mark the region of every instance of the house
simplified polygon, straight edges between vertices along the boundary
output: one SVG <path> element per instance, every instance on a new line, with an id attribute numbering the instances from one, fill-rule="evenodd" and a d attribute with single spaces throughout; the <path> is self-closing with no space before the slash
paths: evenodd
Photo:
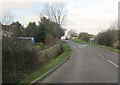
<path id="1" fill-rule="evenodd" d="M 78 39 L 79 35 L 80 34 L 74 33 L 74 36 L 73 34 L 72 39 Z"/>
<path id="2" fill-rule="evenodd" d="M 72 39 L 78 39 L 78 36 L 73 36 Z"/>

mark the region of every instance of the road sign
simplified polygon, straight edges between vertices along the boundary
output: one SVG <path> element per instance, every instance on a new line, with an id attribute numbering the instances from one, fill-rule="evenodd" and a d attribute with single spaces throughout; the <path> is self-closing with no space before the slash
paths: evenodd
<path id="1" fill-rule="evenodd" d="M 31 39 L 31 44 L 32 44 L 36 43 L 34 41 L 34 37 L 20 37 L 20 39 Z"/>
<path id="2" fill-rule="evenodd" d="M 94 40 L 94 38 L 90 38 L 90 40 Z"/>

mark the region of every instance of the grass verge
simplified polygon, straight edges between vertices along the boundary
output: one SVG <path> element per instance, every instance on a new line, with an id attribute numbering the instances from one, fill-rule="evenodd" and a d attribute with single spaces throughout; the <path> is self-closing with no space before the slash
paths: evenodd
<path id="1" fill-rule="evenodd" d="M 87 42 L 83 41 L 82 41 L 79 39 L 68 39 L 70 40 L 81 43 L 91 45 L 104 48 L 108 50 L 110 50 L 116 52 L 120 52 L 120 50 L 118 49 L 114 49 L 114 48 L 102 45 L 99 45 Z"/>
<path id="2" fill-rule="evenodd" d="M 33 73 L 28 76 L 17 85 L 22 85 L 20 84 L 24 85 L 22 84 L 27 85 L 28 84 L 37 78 L 41 76 L 53 68 L 57 65 L 61 63 L 63 60 L 69 56 L 71 49 L 70 48 L 66 43 L 62 42 L 63 51 L 64 52 L 55 59 L 50 61 L 49 63 L 42 67 L 40 69 Z"/>

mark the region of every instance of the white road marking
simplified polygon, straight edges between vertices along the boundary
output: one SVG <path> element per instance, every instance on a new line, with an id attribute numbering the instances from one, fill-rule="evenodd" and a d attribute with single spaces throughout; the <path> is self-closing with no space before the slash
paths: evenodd
<path id="1" fill-rule="evenodd" d="M 100 54 L 97 54 L 101 57 L 103 58 L 105 57 Z"/>
<path id="2" fill-rule="evenodd" d="M 116 67 L 119 68 L 119 66 L 112 62 L 113 61 L 108 60 L 107 61 Z M 106 58 L 100 54 L 96 54 L 103 58 Z M 91 52 L 96 53 L 94 51 Z"/>
<path id="3" fill-rule="evenodd" d="M 96 52 L 92 51 L 94 53 L 103 58 L 105 57 L 100 54 L 97 54 Z"/>
<path id="4" fill-rule="evenodd" d="M 120 67 L 112 62 L 113 61 L 107 60 L 107 61 L 109 62 L 118 68 Z"/>
<path id="5" fill-rule="evenodd" d="M 77 47 L 83 48 L 87 46 L 89 45 L 81 45 L 80 47 L 80 45 Z"/>
<path id="6" fill-rule="evenodd" d="M 82 46 L 78 46 L 78 47 L 83 48 Z"/>
<path id="7" fill-rule="evenodd" d="M 85 47 L 89 45 L 83 45 Z"/>

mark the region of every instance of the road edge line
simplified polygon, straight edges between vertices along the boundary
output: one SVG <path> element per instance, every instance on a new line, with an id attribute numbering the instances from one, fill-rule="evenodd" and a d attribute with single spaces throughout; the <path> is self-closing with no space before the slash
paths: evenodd
<path id="1" fill-rule="evenodd" d="M 31 85 L 37 81 L 40 80 L 41 81 L 42 80 L 49 75 L 58 68 L 62 65 L 69 59 L 70 55 L 66 58 L 66 59 L 56 66 L 41 76 L 29 83 L 31 84 L 28 85 Z"/>

